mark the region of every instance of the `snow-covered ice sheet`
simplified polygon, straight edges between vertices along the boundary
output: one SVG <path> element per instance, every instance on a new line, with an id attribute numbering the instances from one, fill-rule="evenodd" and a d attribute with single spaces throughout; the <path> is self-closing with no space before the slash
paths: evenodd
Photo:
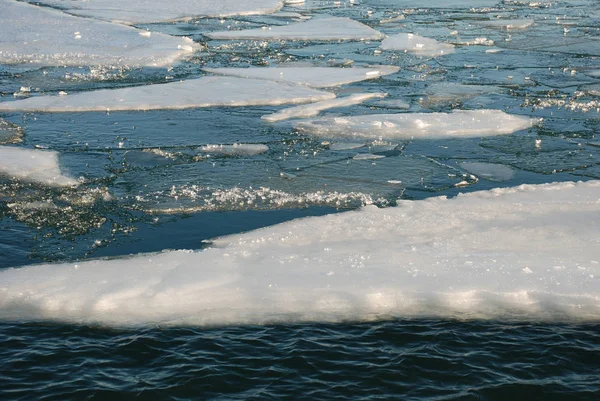
<path id="1" fill-rule="evenodd" d="M 319 101 L 334 98 L 334 94 L 306 87 L 289 85 L 271 81 L 230 77 L 203 77 L 198 79 L 162 84 L 147 85 L 127 88 L 89 91 L 65 96 L 41 96 L 10 102 L 0 102 L 0 111 L 35 111 L 58 112 L 104 111 L 133 110 L 176 109 L 203 107 L 272 105 L 293 104 Z"/>
<path id="2" fill-rule="evenodd" d="M 385 37 L 383 34 L 357 21 L 343 17 L 319 17 L 311 20 L 283 26 L 277 26 L 246 30 L 226 31 L 205 33 L 210 39 L 238 39 L 261 40 L 315 40 L 320 41 L 343 40 L 379 40 Z"/>
<path id="3" fill-rule="evenodd" d="M 372 320 L 378 318 L 431 316 L 488 319 L 556 320 L 600 320 L 600 180 L 584 183 L 559 183 L 476 192 L 450 199 L 441 197 L 418 201 L 401 201 L 397 207 L 382 209 L 370 206 L 358 211 L 292 221 L 252 232 L 216 239 L 211 248 L 199 252 L 173 251 L 116 259 L 31 266 L 0 271 L 0 316 L 5 319 L 49 319 L 117 325 L 138 324 L 233 324 L 311 321 Z"/>
<path id="4" fill-rule="evenodd" d="M 388 37 L 382 41 L 381 46 L 382 50 L 397 51 L 401 51 L 427 57 L 434 57 L 446 55 L 454 53 L 455 51 L 454 45 L 440 42 L 434 39 L 424 37 L 410 33 L 400 33 L 395 35 Z"/>
<path id="5" fill-rule="evenodd" d="M 99 65 L 136 67 L 147 66 L 161 67 L 170 65 L 191 54 L 200 47 L 188 38 L 177 37 L 146 31 L 109 23 L 71 16 L 58 11 L 9 0 L 0 0 L 0 63 L 39 66 L 76 66 Z"/>
<path id="6" fill-rule="evenodd" d="M 314 67 L 283 67 L 261 68 L 257 67 L 243 68 L 204 68 L 203 70 L 214 74 L 236 76 L 246 78 L 251 78 L 262 79 L 321 88 L 337 86 L 377 78 L 395 73 L 399 71 L 399 67 L 382 65 L 377 67 L 359 68 Z"/>
<path id="7" fill-rule="evenodd" d="M 28 149 L 6 146 L 0 146 L 0 176 L 21 181 L 32 182 L 50 186 L 67 187 L 79 185 L 78 181 L 61 173 L 58 161 L 59 154 L 54 151 L 32 149 Z"/>
<path id="8" fill-rule="evenodd" d="M 534 19 L 516 19 L 508 20 L 496 19 L 494 20 L 480 20 L 472 21 L 473 24 L 483 26 L 489 28 L 509 30 L 522 30 L 527 28 L 534 24 Z"/>
<path id="9" fill-rule="evenodd" d="M 476 110 L 472 111 L 456 110 L 451 113 L 420 113 L 380 114 L 344 117 L 329 117 L 297 122 L 295 128 L 301 132 L 317 136 L 343 138 L 400 139 L 457 138 L 465 138 L 508 134 L 531 127 L 536 122 L 533 118 L 511 115 L 499 110 Z"/>
<path id="10" fill-rule="evenodd" d="M 357 93 L 345 97 L 328 100 L 284 109 L 272 114 L 260 117 L 265 121 L 274 122 L 294 118 L 307 118 L 317 116 L 321 111 L 338 107 L 345 107 L 359 104 L 369 99 L 386 97 L 386 93 Z"/>
<path id="11" fill-rule="evenodd" d="M 222 17 L 240 15 L 269 14 L 279 10 L 283 4 L 281 0 L 179 0 L 171 1 L 149 0 L 129 0 L 125 2 L 117 0 L 73 0 L 69 1 L 59 0 L 27 0 L 33 3 L 62 9 L 71 14 L 127 24 L 139 24 L 179 20 L 186 20 L 196 17 Z"/>

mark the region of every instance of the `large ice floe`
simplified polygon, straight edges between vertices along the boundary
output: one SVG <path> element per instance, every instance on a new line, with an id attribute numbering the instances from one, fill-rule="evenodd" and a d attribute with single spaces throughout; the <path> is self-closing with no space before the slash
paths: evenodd
<path id="1" fill-rule="evenodd" d="M 399 67 L 382 65 L 373 67 L 359 68 L 314 67 L 283 67 L 261 68 L 203 68 L 204 71 L 216 74 L 269 80 L 313 87 L 318 88 L 323 88 L 337 86 L 367 80 L 374 79 L 395 73 L 399 71 Z"/>
<path id="2" fill-rule="evenodd" d="M 197 17 L 222 17 L 240 15 L 249 15 L 273 13 L 281 8 L 284 3 L 280 0 L 180 0 L 172 1 L 150 0 L 129 0 L 125 2 L 117 0 L 74 0 L 70 1 L 58 0 L 28 0 L 29 2 L 62 9 L 71 14 L 127 24 L 138 24 L 182 20 L 187 20 Z"/>
<path id="3" fill-rule="evenodd" d="M 230 77 L 204 77 L 197 79 L 161 84 L 147 85 L 127 88 L 90 91 L 64 96 L 41 96 L 9 102 L 0 102 L 0 111 L 35 111 L 58 112 L 107 111 L 130 110 L 178 109 L 201 107 L 275 105 L 305 103 L 335 98 L 334 94 L 306 87 L 289 85 L 271 81 Z"/>
<path id="4" fill-rule="evenodd" d="M 397 207 L 381 209 L 371 205 L 358 211 L 292 221 L 256 231 L 214 240 L 212 248 L 201 251 L 170 251 L 157 254 L 144 254 L 128 258 L 31 266 L 0 271 L 0 316 L 5 319 L 50 319 L 120 325 L 133 324 L 231 324 L 307 321 L 371 320 L 380 318 L 437 316 L 475 319 L 600 320 L 600 180 L 584 183 L 558 183 L 476 192 L 450 199 L 440 197 L 417 201 L 401 201 Z"/>
<path id="5" fill-rule="evenodd" d="M 261 40 L 316 40 L 320 41 L 339 40 L 379 40 L 385 37 L 383 34 L 357 21 L 343 17 L 319 17 L 306 21 L 283 26 L 277 26 L 260 28 L 256 29 L 213 32 L 204 34 L 212 39 L 238 39 Z"/>
<path id="6" fill-rule="evenodd" d="M 94 65 L 127 66 L 131 67 L 150 66 L 159 67 L 168 66 L 189 55 L 199 48 L 191 39 L 166 35 L 109 23 L 71 16 L 58 11 L 9 0 L 0 0 L 0 63 L 9 64 L 39 66 L 79 66 Z"/>
<path id="7" fill-rule="evenodd" d="M 456 110 L 451 113 L 421 113 L 379 114 L 345 117 L 327 117 L 299 122 L 294 126 L 298 131 L 321 137 L 383 139 L 417 139 L 440 138 L 465 138 L 508 134 L 531 127 L 536 122 L 532 118 L 508 114 L 498 110 Z"/>
<path id="8" fill-rule="evenodd" d="M 67 187 L 79 185 L 78 181 L 62 173 L 58 163 L 58 153 L 54 151 L 21 148 L 6 146 L 0 146 L 0 177 L 58 187 Z"/>
<path id="9" fill-rule="evenodd" d="M 424 37 L 410 33 L 401 33 L 385 38 L 381 44 L 381 49 L 386 50 L 401 51 L 427 57 L 434 57 L 446 55 L 454 53 L 455 51 L 454 45 L 440 42 L 434 39 Z"/>

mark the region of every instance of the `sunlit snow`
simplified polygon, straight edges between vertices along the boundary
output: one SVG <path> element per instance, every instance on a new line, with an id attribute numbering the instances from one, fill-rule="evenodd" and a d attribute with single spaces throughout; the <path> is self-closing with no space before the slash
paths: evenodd
<path id="1" fill-rule="evenodd" d="M 215 240 L 212 248 L 200 252 L 174 251 L 118 259 L 31 266 L 0 271 L 0 316 L 13 319 L 51 319 L 108 324 L 226 324 L 311 321 L 368 320 L 393 317 L 431 316 L 488 319 L 492 318 L 579 319 L 600 320 L 600 180 L 584 183 L 560 183 L 477 192 L 448 199 L 441 197 L 418 201 L 401 201 L 397 207 L 382 209 L 372 206 L 353 212 L 297 220 L 260 230 Z"/>
<path id="2" fill-rule="evenodd" d="M 37 183 L 50 186 L 74 186 L 78 185 L 78 181 L 61 173 L 58 161 L 58 153 L 54 151 L 30 149 L 6 146 L 0 146 L 0 176 L 11 179 Z"/>
<path id="3" fill-rule="evenodd" d="M 455 52 L 454 45 L 440 42 L 434 39 L 424 37 L 410 33 L 401 33 L 388 37 L 382 41 L 381 46 L 382 50 L 400 51 L 428 57 L 436 57 L 451 54 Z"/>
<path id="4" fill-rule="evenodd" d="M 230 77 L 205 77 L 197 79 L 163 84 L 148 85 L 126 88 L 90 91 L 64 96 L 41 96 L 9 102 L 0 102 L 0 111 L 36 111 L 59 112 L 137 110 L 170 109 L 179 109 L 200 107 L 274 105 L 312 102 L 334 98 L 335 94 L 301 86 L 294 86 L 271 81 Z"/>
<path id="5" fill-rule="evenodd" d="M 168 36 L 160 33 L 145 31 L 109 23 L 71 16 L 58 11 L 9 0 L 0 0 L 0 63 L 39 66 L 76 66 L 99 65 L 136 67 L 143 66 L 167 67 L 197 50 L 201 47 L 188 38 Z"/>

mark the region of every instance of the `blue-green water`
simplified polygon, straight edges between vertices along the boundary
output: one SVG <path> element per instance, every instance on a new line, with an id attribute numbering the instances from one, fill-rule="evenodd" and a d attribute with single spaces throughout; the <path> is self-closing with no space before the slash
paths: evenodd
<path id="1" fill-rule="evenodd" d="M 255 229 L 299 217 L 340 212 L 370 203 L 392 207 L 397 199 L 414 199 L 523 184 L 600 178 L 600 151 L 597 96 L 589 88 L 600 80 L 587 74 L 600 66 L 600 4 L 591 0 L 570 1 L 508 2 L 491 8 L 410 10 L 396 8 L 393 1 L 364 0 L 361 4 L 322 2 L 323 7 L 299 9 L 307 16 L 326 14 L 354 18 L 385 33 L 412 32 L 457 44 L 457 53 L 434 59 L 378 51 L 379 42 L 299 42 L 209 41 L 202 33 L 223 29 L 221 21 L 211 19 L 147 26 L 172 35 L 187 35 L 208 48 L 170 71 L 149 69 L 92 71 L 88 68 L 46 68 L 31 70 L 0 65 L 0 92 L 6 102 L 23 86 L 32 88 L 33 95 L 158 83 L 202 76 L 201 67 L 263 65 L 290 62 L 321 65 L 351 61 L 354 65 L 387 64 L 401 67 L 400 72 L 380 79 L 332 89 L 338 94 L 379 90 L 410 103 L 410 110 L 398 110 L 373 103 L 332 110 L 328 114 L 344 115 L 490 108 L 544 119 L 537 127 L 510 135 L 477 139 L 399 141 L 383 152 L 374 143 L 359 149 L 333 150 L 328 143 L 298 134 L 289 122 L 267 124 L 259 118 L 281 107 L 228 108 L 98 113 L 13 113 L 0 116 L 24 128 L 23 146 L 59 150 L 62 171 L 85 180 L 81 188 L 61 190 L 0 178 L 0 269 L 49 261 L 71 261 L 174 249 L 201 249 L 213 237 Z M 529 400 L 600 400 L 600 340 L 598 324 L 432 320 L 426 318 L 364 323 L 213 327 L 140 327 L 123 329 L 69 325 L 58 322 L 1 322 L 0 400 L 124 399 L 173 400 L 202 399 L 284 399 Z M 207 157 L 198 149 L 205 144 L 232 144 L 236 142 L 267 145 L 269 150 L 263 154 Z M 503 181 L 476 179 L 460 166 L 465 160 L 509 166 L 515 175 Z M 509 32 L 472 25 L 472 19 L 532 17 L 536 23 L 526 30 Z M 490 86 L 490 92 L 473 97 L 440 98 L 438 83 Z M 226 19 L 248 28 L 294 21 L 267 16 Z M 372 163 L 351 159 L 358 153 L 374 153 L 387 156 Z M 495 42 L 495 46 L 460 45 L 484 37 Z M 51 202 L 52 208 L 31 208 L 31 202 Z M 400 15 L 406 18 L 389 24 L 381 21 Z"/>

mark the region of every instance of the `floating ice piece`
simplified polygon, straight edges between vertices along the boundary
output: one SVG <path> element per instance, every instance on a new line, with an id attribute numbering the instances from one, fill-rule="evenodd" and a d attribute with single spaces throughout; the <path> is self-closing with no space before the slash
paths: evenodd
<path id="1" fill-rule="evenodd" d="M 345 107 L 359 104 L 366 100 L 374 98 L 381 98 L 387 95 L 383 93 L 358 93 L 345 97 L 322 101 L 305 105 L 297 106 L 290 108 L 284 109 L 272 114 L 260 117 L 265 121 L 274 122 L 294 118 L 307 118 L 317 116 L 321 111 L 338 107 Z"/>
<path id="2" fill-rule="evenodd" d="M 22 129 L 18 126 L 7 121 L 1 118 L 0 119 L 0 144 L 16 143 L 21 141 L 22 133 Z"/>
<path id="3" fill-rule="evenodd" d="M 216 74 L 250 78 L 262 79 L 321 88 L 337 86 L 377 78 L 395 73 L 399 71 L 399 67 L 382 65 L 382 66 L 363 68 L 310 67 L 284 67 L 262 68 L 203 68 L 204 71 Z"/>
<path id="4" fill-rule="evenodd" d="M 270 81 L 229 77 L 204 77 L 186 81 L 149 85 L 127 88 L 100 90 L 78 93 L 67 96 L 41 96 L 10 102 L 0 102 L 0 111 L 37 111 L 60 112 L 174 109 L 222 106 L 247 106 L 293 104 L 318 101 L 334 98 L 334 94 L 305 87 L 289 85 Z"/>
<path id="5" fill-rule="evenodd" d="M 269 14 L 275 12 L 281 8 L 283 4 L 281 0 L 184 0 L 172 1 L 150 0 L 129 0 L 125 3 L 119 0 L 75 0 L 66 2 L 62 0 L 27 0 L 33 3 L 62 9 L 71 14 L 99 19 L 112 22 L 117 22 L 131 25 L 180 20 L 187 20 L 197 17 L 223 17 L 239 15 Z"/>
<path id="6" fill-rule="evenodd" d="M 399 139 L 456 138 L 465 138 L 509 134 L 532 126 L 536 120 L 526 117 L 513 115 L 497 110 L 478 110 L 472 111 L 456 110 L 451 113 L 417 113 L 395 114 L 380 114 L 346 117 L 340 117 L 324 118 L 297 122 L 295 128 L 301 132 L 307 133 L 318 136 L 345 138 L 376 138 Z"/>
<path id="7" fill-rule="evenodd" d="M 418 55 L 429 57 L 436 57 L 451 54 L 455 52 L 454 45 L 446 43 L 439 42 L 434 39 L 424 37 L 412 34 L 413 33 L 401 33 L 388 37 L 382 41 L 381 46 L 382 50 L 402 51 Z"/>
<path id="8" fill-rule="evenodd" d="M 476 162 L 464 162 L 460 163 L 460 167 L 472 174 L 485 179 L 498 182 L 507 181 L 513 178 L 515 174 L 514 170 L 508 166 L 500 164 Z"/>
<path id="9" fill-rule="evenodd" d="M 266 152 L 270 149 L 267 145 L 259 144 L 248 144 L 236 143 L 232 145 L 218 145 L 214 144 L 202 146 L 199 150 L 204 153 L 217 154 L 226 156 L 230 156 L 247 155 L 249 156 L 261 154 Z"/>
<path id="10" fill-rule="evenodd" d="M 383 155 L 379 155 L 368 153 L 363 153 L 361 154 L 356 154 L 353 158 L 353 160 L 359 160 L 357 161 L 364 160 L 370 161 L 374 160 L 384 158 L 386 157 Z"/>
<path id="11" fill-rule="evenodd" d="M 426 107 L 438 107 L 464 101 L 484 94 L 501 92 L 501 88 L 497 86 L 487 85 L 465 85 L 457 83 L 446 82 L 442 83 L 432 83 L 426 90 L 428 94 L 421 102 L 421 104 Z"/>
<path id="12" fill-rule="evenodd" d="M 348 18 L 338 17 L 322 17 L 303 22 L 282 26 L 276 26 L 265 29 L 260 28 L 256 29 L 232 31 L 211 32 L 204 34 L 212 39 L 238 39 L 261 40 L 317 40 L 321 41 L 340 40 L 377 40 L 382 39 L 385 35 L 361 23 Z"/>
<path id="13" fill-rule="evenodd" d="M 345 142 L 341 143 L 335 143 L 329 144 L 329 149 L 332 150 L 336 151 L 349 150 L 361 148 L 366 146 L 366 144 L 364 143 L 352 143 Z"/>
<path id="14" fill-rule="evenodd" d="M 413 0 L 368 0 L 363 2 L 368 5 L 374 3 L 379 7 L 383 8 L 387 5 L 396 9 L 403 8 L 428 9 L 429 8 L 443 8 L 447 9 L 464 8 L 492 7 L 502 3 L 502 0 L 429 0 L 420 2 Z"/>
<path id="15" fill-rule="evenodd" d="M 489 28 L 511 30 L 520 30 L 525 29 L 534 24 L 534 19 L 521 19 L 505 20 L 497 19 L 495 20 L 486 20 L 472 21 L 473 24 L 483 26 Z"/>
<path id="16" fill-rule="evenodd" d="M 260 324 L 276 322 L 364 320 L 382 318 L 431 316 L 488 319 L 555 320 L 600 320 L 600 220 L 600 180 L 583 183 L 560 183 L 476 192 L 450 199 L 441 197 L 418 201 L 401 201 L 397 207 L 382 209 L 370 206 L 358 211 L 296 220 L 271 227 L 215 240 L 212 247 L 201 252 L 173 251 L 118 259 L 30 266 L 0 271 L 0 318 L 15 320 L 45 319 L 117 325 L 140 324 Z"/>
<path id="17" fill-rule="evenodd" d="M 139 67 L 144 66 L 168 66 L 189 55 L 201 47 L 188 38 L 174 37 L 158 33 L 144 36 L 139 34 L 145 32 L 133 28 L 71 16 L 58 11 L 9 0 L 0 0 L 0 25 L 2 29 L 0 39 L 0 63 L 9 64 L 21 64 L 37 66 L 76 66 L 101 65 Z"/>
<path id="18" fill-rule="evenodd" d="M 54 151 L 27 149 L 5 146 L 0 146 L 0 175 L 13 179 L 42 184 L 50 186 L 57 186 L 62 187 L 79 185 L 78 181 L 61 173 L 58 163 L 58 153 Z"/>
<path id="19" fill-rule="evenodd" d="M 368 105 L 376 107 L 394 109 L 398 109 L 405 110 L 410 108 L 410 104 L 404 100 L 400 99 L 383 99 L 367 102 Z"/>

